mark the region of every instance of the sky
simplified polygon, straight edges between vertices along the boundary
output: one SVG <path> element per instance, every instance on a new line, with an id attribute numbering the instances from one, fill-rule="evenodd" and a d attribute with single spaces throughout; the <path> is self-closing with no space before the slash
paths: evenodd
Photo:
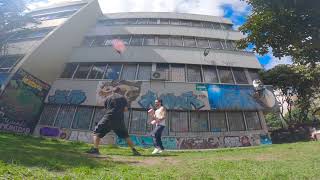
<path id="1" fill-rule="evenodd" d="M 98 0 L 103 13 L 130 12 L 171 12 L 188 13 L 208 15 L 218 16 L 222 16 L 231 20 L 234 24 L 233 28 L 236 29 L 244 23 L 246 22 L 246 18 L 251 12 L 251 8 L 244 1 L 238 0 Z M 261 64 L 265 69 L 270 69 L 279 64 L 291 64 L 292 62 L 291 57 L 285 57 L 280 60 L 274 57 L 271 52 L 263 56 L 255 55 Z M 37 0 L 37 2 L 33 3 L 28 6 L 30 10 L 40 7 L 67 2 L 78 1 L 76 0 Z"/>

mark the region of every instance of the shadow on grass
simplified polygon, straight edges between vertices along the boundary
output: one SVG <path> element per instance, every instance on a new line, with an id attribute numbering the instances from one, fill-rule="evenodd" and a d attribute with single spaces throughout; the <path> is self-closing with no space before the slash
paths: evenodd
<path id="1" fill-rule="evenodd" d="M 105 166 L 114 166 L 115 163 L 108 161 L 100 162 L 96 159 L 87 156 L 83 153 L 88 147 L 88 145 L 81 143 L 74 143 L 58 140 L 53 140 L 42 138 L 36 138 L 29 136 L 17 135 L 5 133 L 0 132 L 0 161 L 5 162 L 3 163 L 20 165 L 30 167 L 43 167 L 49 170 L 54 170 L 63 171 L 69 168 L 80 167 L 84 167 L 93 168 Z"/>

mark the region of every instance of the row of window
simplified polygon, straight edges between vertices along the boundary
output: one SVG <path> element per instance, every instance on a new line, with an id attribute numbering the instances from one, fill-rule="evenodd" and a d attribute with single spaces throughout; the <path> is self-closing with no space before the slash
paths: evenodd
<path id="1" fill-rule="evenodd" d="M 168 111 L 166 123 L 167 128 L 163 135 L 167 135 L 171 132 L 215 132 L 234 131 L 257 130 L 262 129 L 259 116 L 257 112 L 251 111 L 242 112 L 242 111 L 227 112 L 203 111 Z M 88 130 L 92 130 L 105 113 L 105 109 L 101 107 L 83 106 L 61 105 L 55 105 L 47 104 L 44 109 L 40 118 L 40 125 L 45 125 L 63 128 L 67 128 Z M 148 115 L 146 110 L 133 109 L 125 113 L 125 124 L 131 134 L 144 134 L 152 130 L 152 126 L 148 124 Z"/>
<path id="2" fill-rule="evenodd" d="M 8 56 L 0 56 L 0 73 L 7 72 L 11 72 L 11 71 L 17 63 L 21 60 L 22 56 L 12 55 Z"/>
<path id="3" fill-rule="evenodd" d="M 196 65 L 174 64 L 154 64 L 156 71 L 161 73 L 163 76 L 163 80 L 169 81 L 182 82 L 195 82 L 218 83 L 241 84 L 249 84 L 247 76 L 249 75 L 252 79 L 250 80 L 259 79 L 258 75 L 257 70 L 240 68 L 203 65 Z M 129 64 L 111 63 L 107 64 L 103 63 L 79 63 L 81 64 L 73 63 L 68 63 L 65 68 L 64 72 L 62 73 L 61 78 L 86 79 L 97 79 L 120 80 L 150 80 L 152 77 L 152 64 Z M 248 72 L 246 75 L 246 71 Z"/>
<path id="4" fill-rule="evenodd" d="M 113 36 L 94 36 L 87 37 L 83 40 L 82 46 L 89 47 L 95 47 L 112 46 L 112 44 L 115 39 L 119 39 L 123 41 L 125 45 L 136 46 L 162 46 L 183 47 L 204 48 L 219 49 L 232 50 L 236 50 L 236 45 L 234 41 L 205 38 L 191 37 L 183 36 L 166 36 L 158 35 L 160 36 L 150 35 L 115 35 Z"/>
<path id="5" fill-rule="evenodd" d="M 34 19 L 42 21 L 55 19 L 66 18 L 70 16 L 76 12 L 78 10 L 74 10 L 70 11 L 66 11 L 54 13 L 50 14 L 42 15 L 35 16 L 33 17 Z"/>
<path id="6" fill-rule="evenodd" d="M 166 25 L 183 26 L 194 27 L 207 28 L 219 30 L 232 30 L 232 25 L 230 24 L 224 24 L 215 22 L 203 21 L 191 20 L 175 19 L 155 18 L 125 18 L 121 19 L 117 19 L 99 20 L 98 25 L 110 26 L 117 25 Z"/>
<path id="7" fill-rule="evenodd" d="M 46 29 L 30 30 L 29 30 L 18 32 L 14 35 L 11 37 L 10 37 L 9 41 L 22 41 L 32 39 L 37 39 L 45 37 L 45 36 L 53 30 L 53 28 L 44 28 Z"/>

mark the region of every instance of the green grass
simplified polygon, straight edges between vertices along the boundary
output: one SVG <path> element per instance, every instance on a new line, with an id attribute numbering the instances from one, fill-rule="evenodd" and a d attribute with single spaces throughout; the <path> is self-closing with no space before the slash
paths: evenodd
<path id="1" fill-rule="evenodd" d="M 138 149 L 144 155 L 140 157 L 131 156 L 131 151 L 127 148 L 121 148 L 110 146 L 103 146 L 101 150 L 106 156 L 98 158 L 89 156 L 83 153 L 90 145 L 77 142 L 71 142 L 26 136 L 15 135 L 4 133 L 0 133 L 0 179 L 291 179 L 320 179 L 320 142 L 309 142 L 242 148 L 224 149 L 205 151 L 200 151 L 166 152 L 159 156 L 150 156 L 152 149 Z"/>

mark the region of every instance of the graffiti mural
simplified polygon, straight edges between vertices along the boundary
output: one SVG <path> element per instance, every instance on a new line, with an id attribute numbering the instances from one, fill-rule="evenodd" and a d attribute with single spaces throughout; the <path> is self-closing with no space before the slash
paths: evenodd
<path id="1" fill-rule="evenodd" d="M 127 99 L 129 104 L 137 98 L 140 94 L 141 88 L 141 83 L 143 82 L 132 82 L 126 81 L 122 80 L 124 81 L 114 81 L 110 82 L 106 81 L 100 81 L 98 84 L 96 91 L 96 105 L 100 106 L 104 106 L 104 102 L 105 102 L 107 96 L 108 96 L 112 93 L 112 89 L 116 87 L 120 88 L 120 94 L 124 95 Z"/>
<path id="2" fill-rule="evenodd" d="M 146 148 L 154 146 L 153 145 L 153 141 L 152 137 L 148 136 L 140 136 L 130 135 L 130 138 L 134 144 L 134 145 L 139 146 Z M 126 139 L 118 138 L 117 138 L 116 144 L 122 146 L 127 146 L 127 144 L 125 140 Z"/>
<path id="3" fill-rule="evenodd" d="M 196 95 L 191 91 L 190 91 L 183 93 L 179 96 L 174 95 L 174 93 L 170 93 L 162 94 L 159 96 L 155 93 L 154 92 L 149 90 L 146 94 L 141 96 L 141 98 L 138 102 L 140 106 L 146 109 L 152 106 L 154 106 L 154 102 L 158 97 L 162 100 L 164 105 L 167 109 L 171 109 L 188 110 L 197 109 L 197 110 L 202 108 L 206 105 L 200 99 L 199 100 L 197 95 Z"/>
<path id="4" fill-rule="evenodd" d="M 261 110 L 270 107 L 265 107 L 263 103 L 264 102 L 259 99 L 255 98 L 255 95 L 253 87 L 249 86 L 227 85 L 208 85 L 208 96 L 210 105 L 212 110 Z"/>
<path id="5" fill-rule="evenodd" d="M 39 132 L 41 136 L 52 137 L 63 139 L 69 139 L 71 134 L 71 131 L 68 129 L 64 129 L 63 127 L 63 129 L 52 127 L 44 127 L 40 128 Z"/>
<path id="6" fill-rule="evenodd" d="M 50 86 L 23 70 L 21 68 L 12 78 L 9 82 L 0 99 L 0 109 L 1 113 L 0 120 L 0 130 L 2 130 L 20 133 L 24 133 L 28 134 L 32 132 L 36 125 L 37 124 L 40 113 L 43 106 L 43 102 L 50 88 Z"/>
<path id="7" fill-rule="evenodd" d="M 56 90 L 54 95 L 48 97 L 48 101 L 49 103 L 58 104 L 66 104 L 79 105 L 83 103 L 86 99 L 86 93 L 81 90 Z"/>
<path id="8" fill-rule="evenodd" d="M 267 145 L 272 144 L 272 142 L 269 136 L 270 135 L 260 135 L 260 144 Z"/>
<path id="9" fill-rule="evenodd" d="M 250 137 L 246 136 L 241 136 L 240 138 L 241 146 L 244 147 L 251 146 Z"/>
<path id="10" fill-rule="evenodd" d="M 238 147 L 242 146 L 241 141 L 240 143 L 240 138 L 237 136 L 228 136 L 224 137 L 224 146 L 227 147 Z"/>
<path id="11" fill-rule="evenodd" d="M 162 142 L 165 149 L 177 149 L 177 139 L 174 137 L 162 137 Z"/>
<path id="12" fill-rule="evenodd" d="M 180 149 L 212 149 L 217 148 L 220 146 L 219 139 L 215 137 L 211 137 L 212 138 L 178 138 L 177 141 L 178 141 L 177 143 L 178 145 L 176 146 Z"/>

